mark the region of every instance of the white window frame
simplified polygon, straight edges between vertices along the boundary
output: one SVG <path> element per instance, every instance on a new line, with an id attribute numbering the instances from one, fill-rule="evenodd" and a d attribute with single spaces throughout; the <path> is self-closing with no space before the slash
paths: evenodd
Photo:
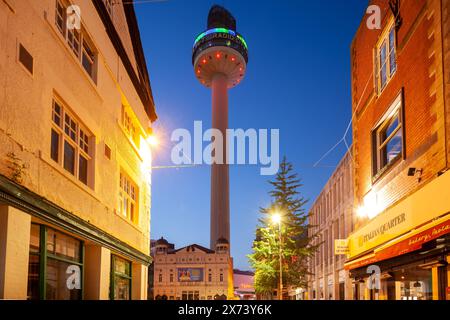
<path id="1" fill-rule="evenodd" d="M 375 73 L 374 71 L 375 78 L 374 82 L 376 87 L 377 94 L 380 95 L 384 90 L 387 86 L 390 81 L 394 76 L 398 69 L 397 56 L 397 44 L 396 46 L 397 33 L 395 29 L 395 21 L 393 18 L 387 25 L 385 29 L 379 39 L 376 46 L 374 54 L 375 68 Z M 382 76 L 381 72 L 383 67 L 385 67 L 386 76 L 386 80 L 384 84 L 382 84 Z M 384 46 L 386 49 L 386 54 L 385 61 L 381 61 L 381 51 Z M 393 70 L 393 65 L 391 65 L 391 56 L 394 55 L 395 59 L 395 67 Z M 393 47 L 391 47 L 390 37 L 392 32 L 394 37 Z"/>
<path id="2" fill-rule="evenodd" d="M 90 142 L 93 138 L 93 136 L 90 132 L 81 122 L 77 120 L 73 113 L 69 111 L 67 106 L 58 98 L 54 97 L 52 101 L 52 120 L 51 132 L 54 131 L 58 134 L 58 154 L 57 159 L 53 159 L 52 154 L 50 154 L 50 158 L 55 161 L 68 173 L 73 176 L 84 185 L 92 188 L 92 185 L 90 177 L 92 176 L 93 160 L 92 156 L 93 152 Z M 73 173 L 64 167 L 64 153 L 65 143 L 68 143 L 74 150 L 74 171 Z M 83 157 L 87 162 L 87 169 L 86 182 L 82 181 L 80 175 L 80 157 Z M 66 132 L 66 118 L 71 120 Z M 56 111 L 56 105 L 60 106 L 60 114 L 58 115 Z M 55 121 L 58 116 L 59 118 L 59 124 Z M 52 140 L 50 146 L 50 152 L 52 149 Z M 70 126 L 72 123 L 74 127 Z"/>
<path id="3" fill-rule="evenodd" d="M 122 103 L 121 120 L 121 125 L 125 133 L 129 139 L 137 148 L 139 147 L 138 130 L 130 115 L 130 114 L 124 105 Z"/>
<path id="4" fill-rule="evenodd" d="M 138 223 L 139 209 L 139 189 L 136 183 L 122 170 L 120 171 L 119 192 L 119 204 L 118 213 L 123 217 L 132 222 L 136 224 Z"/>
<path id="5" fill-rule="evenodd" d="M 74 29 L 70 30 L 67 28 L 66 19 L 67 19 L 66 15 L 67 6 L 64 1 L 56 0 L 55 3 L 55 25 L 58 30 L 82 67 L 85 72 L 86 72 L 95 84 L 97 80 L 96 77 L 96 71 L 97 51 L 95 47 L 89 39 L 82 25 L 80 30 Z M 91 64 L 91 73 L 84 67 L 83 60 L 85 56 L 86 56 Z M 63 8 L 63 12 L 61 16 L 58 10 L 59 8 Z M 91 52 L 90 56 L 85 48 L 88 47 Z M 60 25 L 58 19 L 62 19 L 62 25 Z"/>
<path id="6" fill-rule="evenodd" d="M 388 110 L 378 122 L 372 131 L 373 151 L 373 178 L 376 179 L 399 160 L 404 157 L 405 144 L 403 110 L 403 93 L 401 92 L 393 102 Z M 383 164 L 384 151 L 383 150 L 392 139 L 397 135 L 400 130 L 401 132 L 401 153 L 393 159 Z M 395 118 L 398 118 L 398 125 L 390 135 L 383 140 L 382 137 L 383 133 L 389 126 Z"/>

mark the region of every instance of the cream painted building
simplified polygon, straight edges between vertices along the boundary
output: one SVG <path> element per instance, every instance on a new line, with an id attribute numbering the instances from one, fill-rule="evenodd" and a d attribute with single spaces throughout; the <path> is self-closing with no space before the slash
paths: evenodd
<path id="1" fill-rule="evenodd" d="M 306 295 L 311 300 L 338 300 L 351 299 L 352 292 L 351 287 L 352 284 L 349 276 L 349 272 L 344 269 L 344 265 L 346 256 L 342 254 L 336 254 L 335 249 L 335 240 L 345 240 L 353 230 L 354 211 L 353 182 L 353 166 L 351 152 L 347 152 L 326 184 L 310 210 L 310 224 L 309 237 L 317 235 L 316 242 L 321 244 L 315 255 L 309 262 L 309 270 L 312 274 L 308 279 L 308 290 L 303 290 L 292 292 L 293 296 L 301 296 L 301 299 L 306 299 Z"/>
<path id="2" fill-rule="evenodd" d="M 79 0 L 75 3 L 68 0 L 1 0 L 0 6 L 0 299 L 147 299 L 147 269 L 150 262 L 151 152 L 147 140 L 156 117 L 148 74 L 133 5 L 124 5 L 118 2 L 105 0 Z"/>
<path id="3" fill-rule="evenodd" d="M 218 239 L 215 251 L 195 244 L 187 246 L 183 248 L 177 249 L 166 240 L 162 238 L 156 242 L 154 258 L 154 296 L 156 300 L 217 300 L 234 299 L 233 286 L 233 278 L 232 259 L 229 254 L 229 243 L 224 239 Z"/>

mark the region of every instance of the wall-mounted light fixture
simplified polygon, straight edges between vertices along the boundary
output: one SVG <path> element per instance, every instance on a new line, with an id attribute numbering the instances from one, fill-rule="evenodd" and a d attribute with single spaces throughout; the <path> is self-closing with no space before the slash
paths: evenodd
<path id="1" fill-rule="evenodd" d="M 420 169 L 412 167 L 408 169 L 408 176 L 411 177 L 417 177 L 418 184 L 419 182 L 420 184 L 422 177 L 423 171 L 424 170 L 420 168 Z"/>

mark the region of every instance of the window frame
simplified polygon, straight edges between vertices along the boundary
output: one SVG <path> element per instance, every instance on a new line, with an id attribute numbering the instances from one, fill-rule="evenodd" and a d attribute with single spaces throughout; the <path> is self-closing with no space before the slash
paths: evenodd
<path id="1" fill-rule="evenodd" d="M 113 0 L 103 0 L 103 2 L 107 11 L 110 16 L 111 20 L 113 18 L 114 12 L 114 7 L 113 9 L 114 4 Z"/>
<path id="2" fill-rule="evenodd" d="M 52 115 L 51 120 L 52 124 L 51 129 L 50 154 L 50 158 L 57 163 L 68 173 L 84 185 L 93 189 L 91 176 L 94 175 L 92 171 L 94 167 L 93 162 L 94 161 L 93 152 L 92 139 L 94 139 L 94 135 L 77 119 L 69 109 L 66 104 L 62 102 L 59 98 L 53 96 L 52 103 Z M 66 143 L 74 149 L 74 172 L 69 171 L 65 166 L 65 149 Z M 80 176 L 80 167 L 81 157 L 85 159 L 87 163 L 86 172 L 86 181 L 82 180 Z M 58 135 L 57 160 L 53 157 L 53 131 Z M 56 113 L 56 104 L 60 109 L 60 113 Z M 59 118 L 59 123 L 54 119 Z M 75 139 L 70 135 L 75 134 Z M 72 127 L 72 122 L 75 126 L 75 128 Z M 67 124 L 66 119 L 70 119 Z"/>
<path id="3" fill-rule="evenodd" d="M 139 221 L 139 189 L 138 185 L 134 181 L 122 168 L 119 175 L 119 195 L 118 214 L 122 217 L 126 219 L 136 225 L 138 225 Z M 127 211 L 125 215 L 123 211 L 125 200 L 127 201 Z M 128 204 L 132 204 L 134 209 L 131 213 L 131 207 L 128 206 Z M 132 193 L 134 194 L 134 200 Z M 132 191 L 134 188 L 134 192 Z"/>
<path id="4" fill-rule="evenodd" d="M 401 159 L 405 159 L 405 152 L 406 148 L 405 143 L 404 103 L 404 94 L 402 90 L 396 97 L 388 109 L 374 127 L 371 131 L 372 149 L 372 182 L 374 183 L 393 167 L 397 165 Z M 384 153 L 383 149 L 387 146 L 392 139 L 396 137 L 399 132 L 401 132 L 401 152 L 391 160 L 383 164 L 382 158 Z M 392 123 L 394 119 L 398 119 L 398 125 L 388 137 L 381 139 L 382 134 Z"/>
<path id="5" fill-rule="evenodd" d="M 122 104 L 121 109 L 121 113 L 120 124 L 125 134 L 129 140 L 134 146 L 137 150 L 139 149 L 139 145 L 140 143 L 139 138 L 140 134 L 139 129 L 136 125 L 130 113 L 127 109 L 125 105 Z"/>
<path id="6" fill-rule="evenodd" d="M 125 279 L 129 281 L 129 300 L 132 300 L 132 274 L 133 276 L 132 269 L 132 261 L 126 259 L 114 254 L 111 254 L 111 259 L 110 280 L 110 300 L 116 301 L 115 298 L 115 289 L 114 280 L 116 276 Z M 126 275 L 121 273 L 117 273 L 115 269 L 116 259 L 119 259 L 129 263 L 129 275 Z"/>
<path id="7" fill-rule="evenodd" d="M 395 75 L 398 69 L 397 57 L 398 59 L 397 50 L 397 33 L 395 25 L 395 20 L 391 19 L 380 36 L 374 49 L 374 65 L 375 63 L 374 82 L 375 86 L 377 95 L 381 95 L 381 94 L 388 85 L 390 81 Z M 381 71 L 384 66 L 385 68 L 386 75 L 386 80 L 384 84 L 382 82 L 382 75 Z M 386 49 L 385 56 L 385 60 L 382 64 L 381 57 L 381 51 L 384 46 Z M 393 69 L 391 62 L 391 58 L 393 54 L 395 58 L 395 68 Z M 391 48 L 391 38 L 392 31 L 394 37 L 393 48 Z"/>
<path id="8" fill-rule="evenodd" d="M 81 291 L 80 294 L 80 300 L 84 300 L 84 276 L 85 254 L 85 245 L 84 241 L 74 237 L 59 230 L 41 224 L 35 223 L 31 224 L 39 227 L 39 247 L 38 252 L 33 252 L 29 251 L 30 256 L 39 256 L 39 300 L 47 300 L 47 263 L 49 258 L 61 262 L 68 263 L 79 266 L 81 271 L 80 278 Z M 51 230 L 65 236 L 70 237 L 80 242 L 80 251 L 79 253 L 80 261 L 71 260 L 49 253 L 47 249 L 48 231 Z M 28 290 L 28 284 L 27 286 L 27 292 Z"/>
<path id="9" fill-rule="evenodd" d="M 67 27 L 67 9 L 68 7 L 66 2 L 61 0 L 55 0 L 55 25 L 61 36 L 63 37 L 66 44 L 75 56 L 82 68 L 89 76 L 92 81 L 96 84 L 97 82 L 97 71 L 98 51 L 94 45 L 90 38 L 87 34 L 86 30 L 82 24 L 80 30 L 74 29 L 70 31 Z M 92 54 L 92 57 L 89 57 L 91 61 L 91 73 L 86 69 L 84 65 L 84 48 L 86 45 L 89 48 Z M 77 50 L 74 46 L 74 40 L 77 39 L 76 34 L 78 34 L 78 47 Z M 62 17 L 57 9 L 62 8 L 63 10 Z M 62 26 L 59 25 L 58 19 L 62 19 Z"/>

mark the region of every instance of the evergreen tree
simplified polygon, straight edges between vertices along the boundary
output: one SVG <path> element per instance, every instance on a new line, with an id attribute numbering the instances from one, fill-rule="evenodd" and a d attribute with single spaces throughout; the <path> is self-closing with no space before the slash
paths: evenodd
<path id="1" fill-rule="evenodd" d="M 281 247 L 282 259 L 282 268 L 283 288 L 294 287 L 307 287 L 308 259 L 312 257 L 317 249 L 318 245 L 313 243 L 314 237 L 308 237 L 308 215 L 304 207 L 308 201 L 299 193 L 299 188 L 303 186 L 299 177 L 293 170 L 293 165 L 284 158 L 280 165 L 280 169 L 273 181 L 268 182 L 274 187 L 269 193 L 272 203 L 266 208 L 260 208 L 261 217 L 256 232 L 256 238 L 253 244 L 253 253 L 248 256 L 251 265 L 255 272 L 255 289 L 257 293 L 266 297 L 271 295 L 278 286 L 280 269 L 279 251 Z M 272 217 L 275 212 L 281 216 L 281 221 L 278 226 L 272 222 Z M 281 243 L 279 235 L 281 231 Z"/>

